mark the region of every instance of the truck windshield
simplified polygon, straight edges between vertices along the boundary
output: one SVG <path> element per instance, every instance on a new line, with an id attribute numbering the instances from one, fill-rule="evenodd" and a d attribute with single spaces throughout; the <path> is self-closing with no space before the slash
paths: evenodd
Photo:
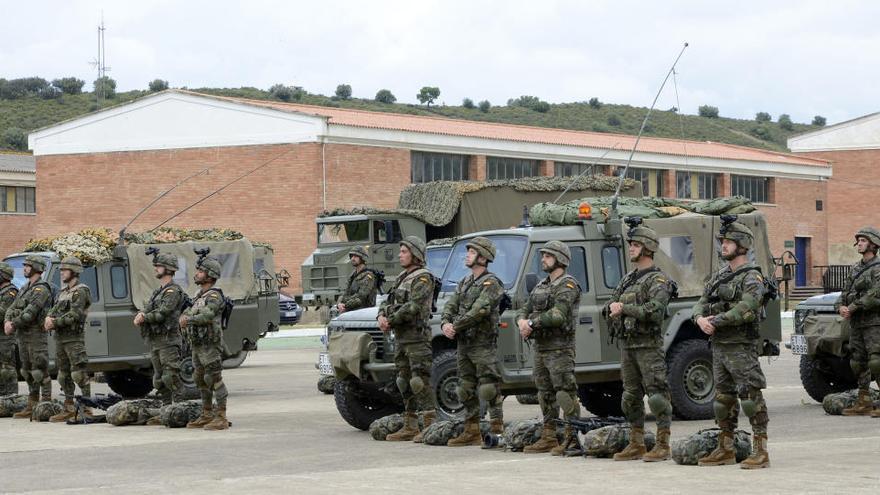
<path id="1" fill-rule="evenodd" d="M 369 225 L 369 220 L 354 221 L 334 223 L 318 223 L 318 244 L 324 244 L 354 242 L 368 242 L 370 238 Z"/>
<path id="2" fill-rule="evenodd" d="M 526 236 L 506 235 L 487 236 L 492 241 L 497 249 L 495 259 L 489 266 L 489 270 L 500 278 L 506 289 L 511 288 L 515 282 L 529 241 Z M 462 240 L 454 244 L 442 278 L 442 291 L 453 291 L 460 280 L 468 274 L 469 270 L 464 263 L 467 250 L 466 246 L 467 240 Z"/>
<path id="3" fill-rule="evenodd" d="M 447 247 L 434 247 L 428 248 L 426 253 L 427 261 L 426 259 L 427 268 L 432 274 L 438 277 L 441 277 L 446 266 L 447 261 L 452 250 L 451 246 Z"/>

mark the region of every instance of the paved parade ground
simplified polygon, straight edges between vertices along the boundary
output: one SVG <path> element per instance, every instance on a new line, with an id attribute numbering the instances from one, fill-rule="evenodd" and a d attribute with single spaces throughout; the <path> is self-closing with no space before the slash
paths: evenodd
<path id="1" fill-rule="evenodd" d="M 705 468 L 664 463 L 616 462 L 605 459 L 563 458 L 467 448 L 454 448 L 372 441 L 368 433 L 351 428 L 337 414 L 332 397 L 317 392 L 314 363 L 320 343 L 316 336 L 267 339 L 261 342 L 261 351 L 252 354 L 241 368 L 223 372 L 230 391 L 229 417 L 234 427 L 224 432 L 141 426 L 116 427 L 105 424 L 78 426 L 0 419 L 0 492 L 59 492 L 128 494 L 147 493 L 330 493 L 553 493 L 557 488 L 568 493 L 880 493 L 880 420 L 867 417 L 848 418 L 828 416 L 801 388 L 797 373 L 797 360 L 786 350 L 774 361 L 761 360 L 770 386 L 765 392 L 770 414 L 769 441 L 772 469 L 745 472 L 737 466 Z M 539 406 L 520 405 L 512 396 L 505 401 L 506 420 L 536 417 Z M 672 440 L 713 425 L 711 421 L 673 422 Z M 108 392 L 105 384 L 94 384 L 95 392 Z"/>

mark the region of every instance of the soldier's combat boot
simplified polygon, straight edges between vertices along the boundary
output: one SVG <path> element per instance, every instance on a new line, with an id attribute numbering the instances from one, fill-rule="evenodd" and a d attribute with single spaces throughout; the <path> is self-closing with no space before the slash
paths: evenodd
<path id="1" fill-rule="evenodd" d="M 436 412 L 433 410 L 429 411 L 424 411 L 422 418 L 423 422 L 422 427 L 418 434 L 413 438 L 413 443 L 424 443 L 424 433 L 429 426 L 435 422 L 436 418 Z"/>
<path id="2" fill-rule="evenodd" d="M 629 461 L 642 459 L 646 452 L 646 447 L 644 441 L 644 427 L 632 427 L 630 433 L 630 437 L 628 445 L 625 447 L 623 451 L 614 454 L 613 459 L 616 461 Z"/>
<path id="3" fill-rule="evenodd" d="M 202 428 L 205 430 L 225 430 L 229 428 L 230 424 L 226 416 L 226 406 L 219 406 L 215 414 L 213 419 Z"/>
<path id="4" fill-rule="evenodd" d="M 658 428 L 656 440 L 654 448 L 643 456 L 643 461 L 650 462 L 664 461 L 670 459 L 671 455 L 671 449 L 669 444 L 670 432 L 670 428 Z"/>
<path id="5" fill-rule="evenodd" d="M 873 404 L 868 390 L 859 390 L 858 398 L 855 404 L 851 407 L 843 409 L 841 413 L 844 416 L 868 416 L 872 414 L 873 409 Z"/>
<path id="6" fill-rule="evenodd" d="M 770 464 L 769 455 L 767 451 L 767 435 L 754 435 L 753 440 L 753 453 L 746 459 L 742 462 L 740 467 L 743 469 L 754 469 L 769 468 Z"/>
<path id="7" fill-rule="evenodd" d="M 404 415 L 404 425 L 402 429 L 392 434 L 388 434 L 385 439 L 387 441 L 411 441 L 419 434 L 418 423 L 418 419 L 415 413 L 407 412 Z"/>
<path id="8" fill-rule="evenodd" d="M 203 408 L 202 414 L 198 418 L 187 423 L 186 428 L 202 428 L 209 423 L 214 419 L 213 411 L 212 408 Z"/>
<path id="9" fill-rule="evenodd" d="M 74 403 L 72 399 L 65 399 L 63 406 L 63 408 L 61 412 L 50 417 L 49 420 L 51 422 L 64 422 L 68 419 L 72 417 L 76 414 L 74 406 Z"/>
<path id="10" fill-rule="evenodd" d="M 29 395 L 27 404 L 25 408 L 21 411 L 13 414 L 12 418 L 23 419 L 30 419 L 34 407 L 38 402 L 36 397 L 30 396 Z"/>
<path id="11" fill-rule="evenodd" d="M 541 453 L 546 453 L 559 446 L 559 445 L 556 435 L 556 428 L 552 425 L 545 424 L 543 428 L 541 438 L 536 442 L 524 448 L 523 452 L 528 454 Z"/>
<path id="12" fill-rule="evenodd" d="M 875 407 L 871 413 L 871 417 L 874 418 L 880 418 L 880 408 Z"/>
<path id="13" fill-rule="evenodd" d="M 467 419 L 464 425 L 464 428 L 461 434 L 451 439 L 447 442 L 447 446 L 453 447 L 470 446 L 479 446 L 482 442 L 481 434 L 479 425 L 479 421 L 477 418 Z"/>
<path id="14" fill-rule="evenodd" d="M 709 454 L 698 460 L 698 466 L 712 466 L 731 465 L 736 463 L 734 444 L 734 432 L 722 431 L 719 436 L 718 443 L 718 447 Z"/>
<path id="15" fill-rule="evenodd" d="M 552 448 L 550 452 L 552 456 L 562 456 L 565 452 L 570 446 L 573 441 L 573 438 L 576 434 L 571 426 L 566 426 L 564 431 L 563 440 L 560 444 L 553 448 Z"/>

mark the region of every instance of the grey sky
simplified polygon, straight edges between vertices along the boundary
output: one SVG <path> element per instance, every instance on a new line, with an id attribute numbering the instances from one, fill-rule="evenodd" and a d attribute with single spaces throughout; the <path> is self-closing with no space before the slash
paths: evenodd
<path id="1" fill-rule="evenodd" d="M 503 104 L 509 98 L 530 93 L 552 102 L 583 101 L 595 96 L 607 102 L 647 106 L 684 40 L 691 43 L 677 69 L 681 108 L 692 114 L 701 103 L 718 106 L 723 116 L 753 118 L 756 111 L 787 113 L 800 123 L 822 114 L 832 123 L 880 110 L 874 85 L 879 80 L 880 2 L 832 1 L 769 2 L 601 1 L 274 1 L 66 1 L 35 2 L 4 2 L 0 47 L 0 77 L 40 76 L 50 78 L 73 75 L 92 83 L 96 73 L 87 63 L 96 56 L 96 29 L 103 9 L 106 25 L 107 62 L 120 90 L 144 89 L 152 78 L 168 79 L 173 87 L 268 87 L 277 82 L 302 86 L 311 91 L 331 95 L 338 83 L 350 83 L 356 97 L 372 97 L 378 89 L 389 88 L 402 102 L 413 102 L 420 86 L 440 86 L 442 102 L 459 105 L 463 97 Z M 676 104 L 671 84 L 657 105 L 664 110 Z"/>

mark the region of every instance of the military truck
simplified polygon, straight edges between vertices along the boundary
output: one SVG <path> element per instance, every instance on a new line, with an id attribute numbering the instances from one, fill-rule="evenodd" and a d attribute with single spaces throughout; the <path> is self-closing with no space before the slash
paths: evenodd
<path id="1" fill-rule="evenodd" d="M 467 270 L 463 264 L 467 241 L 476 236 L 486 236 L 496 244 L 497 254 L 489 269 L 501 279 L 514 307 L 501 314 L 498 337 L 498 362 L 503 381 L 502 393 L 512 395 L 534 392 L 532 348 L 521 339 L 514 320 L 516 312 L 541 276 L 539 247 L 551 240 L 561 240 L 570 247 L 573 259 L 568 271 L 578 279 L 583 290 L 576 333 L 576 375 L 579 399 L 587 410 L 599 416 L 621 415 L 620 402 L 622 392 L 619 345 L 609 339 L 609 330 L 600 312 L 624 273 L 632 268 L 627 253 L 621 219 L 612 212 L 607 222 L 593 218 L 588 205 L 582 205 L 580 219 L 570 225 L 534 227 L 525 222 L 519 228 L 487 231 L 464 235 L 455 243 L 442 278 L 442 287 L 437 306 L 441 308 Z M 660 248 L 654 261 L 679 284 L 679 297 L 670 304 L 664 325 L 664 345 L 667 355 L 670 390 L 675 414 L 682 419 L 705 419 L 713 417 L 714 386 L 711 354 L 707 338 L 691 320 L 692 310 L 708 277 L 722 265 L 719 242 L 715 238 L 720 226 L 720 217 L 687 213 L 667 218 L 645 219 L 643 223 L 659 232 Z M 356 428 L 367 429 L 372 420 L 401 410 L 402 406 L 394 382 L 394 333 L 382 334 L 376 322 L 376 307 L 343 314 L 329 323 L 327 331 L 328 350 L 319 357 L 322 373 L 334 373 L 337 378 L 334 393 L 337 408 L 343 419 Z M 437 397 L 440 417 L 449 418 L 461 415 L 463 408 L 457 397 L 456 344 L 441 334 L 438 313 L 431 318 L 433 358 L 432 385 Z M 767 237 L 767 224 L 764 216 L 756 211 L 738 217 L 757 234 L 751 256 L 765 274 L 772 275 L 774 267 Z M 761 325 L 761 356 L 778 355 L 781 335 L 779 300 L 772 300 L 766 309 L 766 318 Z"/>
<path id="2" fill-rule="evenodd" d="M 522 207 L 556 199 L 564 191 L 563 201 L 596 194 L 605 194 L 615 189 L 618 179 L 605 176 L 588 176 L 576 179 L 552 177 L 530 178 L 505 181 L 441 181 L 407 186 L 401 193 L 397 208 L 389 210 L 366 208 L 328 212 L 316 219 L 317 231 L 317 247 L 301 265 L 302 303 L 307 309 L 326 308 L 334 304 L 343 291 L 351 269 L 347 253 L 354 245 L 367 246 L 370 256 L 367 266 L 386 273 L 384 289 L 389 289 L 400 269 L 397 256 L 398 242 L 404 237 L 414 235 L 427 241 L 451 238 L 470 232 L 511 227 L 519 223 Z M 637 196 L 636 182 L 628 179 L 622 189 L 625 196 Z"/>
<path id="3" fill-rule="evenodd" d="M 258 340 L 269 332 L 277 331 L 279 323 L 278 293 L 274 275 L 274 261 L 272 248 L 265 246 L 253 246 L 246 238 L 232 241 L 181 242 L 158 244 L 131 244 L 115 247 L 109 261 L 85 266 L 80 280 L 89 286 L 93 299 L 85 325 L 85 340 L 90 372 L 103 372 L 109 386 L 115 392 L 126 397 L 142 397 L 152 390 L 152 370 L 147 347 L 133 321 L 137 312 L 143 308 L 157 285 L 151 256 L 145 255 L 145 249 L 152 246 L 178 257 L 180 268 L 173 279 L 193 297 L 198 290 L 192 281 L 197 260 L 194 248 L 210 248 L 210 254 L 220 260 L 224 271 L 217 285 L 236 303 L 223 337 L 228 351 L 226 365 L 239 366 L 251 351 L 256 350 Z M 5 259 L 15 270 L 14 284 L 20 287 L 26 282 L 23 273 L 23 263 L 27 255 L 40 255 L 49 261 L 42 277 L 57 291 L 60 287 L 60 256 L 55 251 L 14 253 Z M 182 351 L 181 378 L 187 389 L 187 395 L 197 395 L 193 378 L 193 364 L 188 348 Z M 54 340 L 50 338 L 49 361 L 54 361 Z"/>

